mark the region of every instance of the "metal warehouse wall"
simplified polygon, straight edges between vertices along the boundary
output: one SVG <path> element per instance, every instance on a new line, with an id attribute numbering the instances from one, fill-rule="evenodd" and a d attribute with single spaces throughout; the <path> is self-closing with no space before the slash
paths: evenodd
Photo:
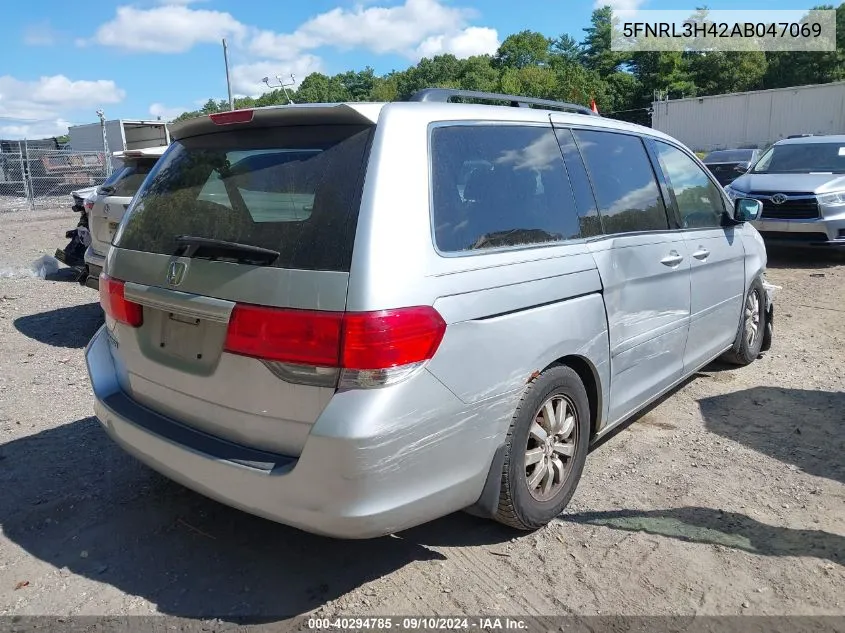
<path id="1" fill-rule="evenodd" d="M 806 133 L 821 134 L 845 134 L 845 81 L 826 84 L 654 102 L 652 127 L 676 138 L 695 151 L 705 151 L 746 146 L 764 147 L 789 135 Z"/>

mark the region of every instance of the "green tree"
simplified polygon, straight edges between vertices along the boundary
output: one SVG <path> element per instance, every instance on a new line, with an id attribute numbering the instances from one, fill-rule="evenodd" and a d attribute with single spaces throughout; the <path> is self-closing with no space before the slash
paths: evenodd
<path id="1" fill-rule="evenodd" d="M 335 76 L 334 78 L 343 88 L 351 101 L 365 101 L 369 100 L 376 81 L 375 72 L 371 67 L 367 66 L 363 71 L 349 71 Z"/>
<path id="2" fill-rule="evenodd" d="M 585 35 L 582 45 L 582 52 L 581 59 L 586 67 L 597 72 L 602 76 L 608 75 L 620 69 L 629 60 L 624 53 L 611 51 L 612 37 L 612 9 L 608 6 L 604 7 L 593 11 L 591 18 L 591 25 L 584 29 Z"/>
<path id="3" fill-rule="evenodd" d="M 520 68 L 507 68 L 503 71 L 500 82 L 502 92 L 506 94 L 513 94 L 531 97 L 549 99 L 555 99 L 560 91 L 556 74 L 554 70 L 548 67 L 532 66 L 527 66 Z"/>
<path id="4" fill-rule="evenodd" d="M 464 61 L 459 78 L 459 84 L 461 89 L 487 92 L 491 92 L 496 90 L 499 82 L 499 71 L 493 67 L 493 59 L 487 55 L 481 56 L 473 56 Z"/>
<path id="5" fill-rule="evenodd" d="M 507 37 L 500 46 L 495 57 L 496 67 L 518 69 L 545 64 L 549 61 L 551 40 L 539 32 L 525 30 Z"/>
<path id="6" fill-rule="evenodd" d="M 688 54 L 688 65 L 691 80 L 696 87 L 697 95 L 711 95 L 760 89 L 764 87 L 764 78 L 766 74 L 767 64 L 765 53 L 759 51 L 709 51 Z"/>
<path id="7" fill-rule="evenodd" d="M 314 72 L 304 78 L 297 90 L 295 100 L 299 103 L 335 103 L 350 100 L 350 96 L 343 84 L 337 77 L 329 77 L 321 73 Z"/>

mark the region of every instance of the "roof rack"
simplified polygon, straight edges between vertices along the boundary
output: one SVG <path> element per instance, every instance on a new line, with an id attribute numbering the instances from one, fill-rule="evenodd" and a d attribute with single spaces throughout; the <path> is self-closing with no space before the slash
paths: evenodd
<path id="1" fill-rule="evenodd" d="M 541 108 L 567 111 L 594 116 L 601 116 L 587 107 L 570 103 L 512 95 L 443 88 L 427 88 L 417 92 L 410 97 L 411 102 L 427 102 L 448 103 L 454 98 L 468 98 L 483 101 L 502 101 L 509 102 L 511 107 L 522 107 L 541 106 Z"/>

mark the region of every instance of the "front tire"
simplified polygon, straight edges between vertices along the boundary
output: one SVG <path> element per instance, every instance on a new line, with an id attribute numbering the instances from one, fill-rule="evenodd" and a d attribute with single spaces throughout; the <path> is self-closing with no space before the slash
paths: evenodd
<path id="1" fill-rule="evenodd" d="M 742 366 L 748 365 L 757 359 L 763 346 L 767 323 L 766 298 L 765 290 L 761 281 L 758 277 L 752 283 L 745 298 L 739 326 L 732 349 L 723 356 L 725 360 L 734 364 Z"/>
<path id="2" fill-rule="evenodd" d="M 507 437 L 499 503 L 495 520 L 521 530 L 533 530 L 541 528 L 561 513 L 572 497 L 582 474 L 589 446 L 591 423 L 589 401 L 585 387 L 577 373 L 568 366 L 558 365 L 548 369 L 533 381 L 527 389 L 514 415 Z"/>

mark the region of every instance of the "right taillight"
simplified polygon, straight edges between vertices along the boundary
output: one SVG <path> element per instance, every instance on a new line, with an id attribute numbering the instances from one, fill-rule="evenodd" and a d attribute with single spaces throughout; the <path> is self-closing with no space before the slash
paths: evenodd
<path id="1" fill-rule="evenodd" d="M 125 286 L 124 282 L 110 277 L 104 273 L 101 273 L 99 283 L 100 302 L 106 315 L 124 324 L 134 327 L 140 327 L 143 323 L 143 312 L 142 305 L 126 300 L 124 293 Z"/>
<path id="2" fill-rule="evenodd" d="M 238 305 L 233 311 L 229 324 L 225 347 L 228 352 L 257 358 L 269 362 L 303 366 L 341 369 L 339 383 L 340 387 L 374 387 L 392 384 L 409 376 L 426 361 L 433 357 L 444 336 L 446 325 L 439 313 L 430 306 L 415 307 L 372 312 L 350 313 L 277 309 L 258 306 Z M 295 373 L 283 372 L 290 377 Z"/>

